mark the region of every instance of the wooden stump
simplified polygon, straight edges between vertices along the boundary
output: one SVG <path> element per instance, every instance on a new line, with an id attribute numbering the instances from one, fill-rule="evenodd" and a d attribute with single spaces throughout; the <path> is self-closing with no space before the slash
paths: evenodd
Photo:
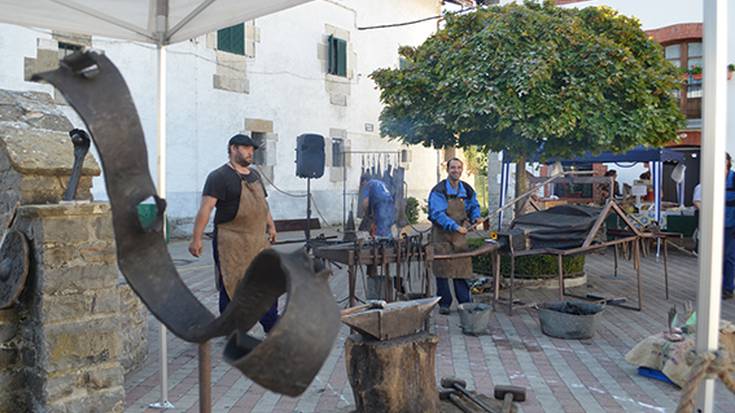
<path id="1" fill-rule="evenodd" d="M 439 413 L 439 400 L 435 374 L 435 357 L 438 340 L 437 336 L 424 333 L 415 335 L 384 341 L 369 339 L 357 334 L 351 335 L 345 342 L 345 353 L 347 373 L 353 391 L 357 412 L 408 413 Z"/>

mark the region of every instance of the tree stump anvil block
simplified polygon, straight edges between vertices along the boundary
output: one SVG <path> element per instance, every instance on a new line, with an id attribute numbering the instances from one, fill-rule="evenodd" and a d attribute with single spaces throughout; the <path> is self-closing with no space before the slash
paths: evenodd
<path id="1" fill-rule="evenodd" d="M 391 413 L 439 413 L 439 398 L 435 375 L 435 359 L 438 337 L 424 332 L 418 334 L 382 341 L 366 338 L 358 334 L 351 335 L 345 342 L 345 356 L 348 379 L 352 387 L 358 413 L 378 412 Z"/>

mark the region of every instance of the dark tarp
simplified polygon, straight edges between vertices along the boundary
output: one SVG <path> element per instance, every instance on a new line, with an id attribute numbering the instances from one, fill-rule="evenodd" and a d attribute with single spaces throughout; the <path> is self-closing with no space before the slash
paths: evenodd
<path id="1" fill-rule="evenodd" d="M 531 249 L 553 248 L 558 249 L 569 249 L 582 246 L 603 208 L 577 205 L 560 205 L 546 210 L 525 214 L 515 219 L 511 224 L 511 229 L 520 229 L 527 233 Z"/>

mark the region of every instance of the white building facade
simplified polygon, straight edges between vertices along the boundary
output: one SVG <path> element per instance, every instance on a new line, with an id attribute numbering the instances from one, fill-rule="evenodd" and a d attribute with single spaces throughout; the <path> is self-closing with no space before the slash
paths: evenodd
<path id="1" fill-rule="evenodd" d="M 169 217 L 181 236 L 188 232 L 199 205 L 202 188 L 208 173 L 226 162 L 226 142 L 235 133 L 246 132 L 261 142 L 263 148 L 256 156 L 258 167 L 273 185 L 267 184 L 270 203 L 275 220 L 306 218 L 305 180 L 295 176 L 296 137 L 303 133 L 318 133 L 326 138 L 326 166 L 324 176 L 311 182 L 315 206 L 314 216 L 320 215 L 330 224 L 341 223 L 343 216 L 343 179 L 346 185 L 348 211 L 352 206 L 363 162 L 406 167 L 408 194 L 423 201 L 437 180 L 445 154 L 429 148 L 402 145 L 379 137 L 380 95 L 369 75 L 378 68 L 399 66 L 398 46 L 420 44 L 437 29 L 438 19 L 388 28 L 363 29 L 373 26 L 409 22 L 441 14 L 442 2 L 438 0 L 372 0 L 317 0 L 249 22 L 227 32 L 213 33 L 167 47 L 167 197 Z M 59 57 L 79 46 L 89 46 L 102 51 L 118 66 L 127 82 L 138 110 L 146 137 L 149 164 L 154 175 L 156 162 L 156 50 L 151 45 L 0 24 L 0 89 L 43 91 L 56 94 L 50 86 L 27 81 L 31 73 L 52 68 Z M 93 191 L 95 199 L 106 199 L 103 182 L 97 179 Z M 75 126 L 82 126 L 68 106 L 67 111 Z"/>

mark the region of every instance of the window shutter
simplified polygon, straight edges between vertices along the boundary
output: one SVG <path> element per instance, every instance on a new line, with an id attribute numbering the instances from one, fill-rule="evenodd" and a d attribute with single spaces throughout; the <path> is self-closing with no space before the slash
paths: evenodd
<path id="1" fill-rule="evenodd" d="M 347 74 L 346 66 L 347 54 L 347 42 L 342 39 L 336 39 L 337 51 L 337 69 L 336 74 L 340 76 L 346 76 Z"/>
<path id="2" fill-rule="evenodd" d="M 217 34 L 217 49 L 223 51 L 241 55 L 245 55 L 244 22 L 218 31 Z"/>
<path id="3" fill-rule="evenodd" d="M 335 43 L 336 39 L 332 34 L 328 38 L 328 65 L 327 72 L 330 74 L 336 74 L 336 53 L 337 49 Z"/>

